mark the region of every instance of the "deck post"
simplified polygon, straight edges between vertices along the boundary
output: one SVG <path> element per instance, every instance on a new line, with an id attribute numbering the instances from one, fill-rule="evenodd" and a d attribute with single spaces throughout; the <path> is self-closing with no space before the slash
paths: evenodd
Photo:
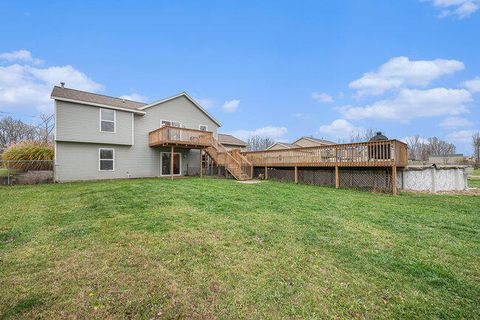
<path id="1" fill-rule="evenodd" d="M 171 180 L 173 180 L 174 176 L 174 147 L 172 144 L 171 149 L 171 157 L 170 162 L 171 160 L 170 166 L 171 176 Z"/>
<path id="2" fill-rule="evenodd" d="M 298 184 L 298 166 L 295 166 L 294 168 L 294 172 L 295 184 Z"/>
<path id="3" fill-rule="evenodd" d="M 397 168 L 396 166 L 392 166 L 392 191 L 393 195 L 397 195 L 396 179 L 397 175 Z"/>
<path id="4" fill-rule="evenodd" d="M 267 180 L 268 178 L 268 168 L 266 165 L 265 168 L 264 179 Z"/>
<path id="5" fill-rule="evenodd" d="M 337 189 L 340 188 L 340 171 L 338 166 L 335 166 L 335 186 Z"/>
<path id="6" fill-rule="evenodd" d="M 203 167 L 202 169 L 203 161 L 202 156 L 203 150 L 204 149 L 200 148 L 200 177 L 204 176 L 203 175 Z"/>

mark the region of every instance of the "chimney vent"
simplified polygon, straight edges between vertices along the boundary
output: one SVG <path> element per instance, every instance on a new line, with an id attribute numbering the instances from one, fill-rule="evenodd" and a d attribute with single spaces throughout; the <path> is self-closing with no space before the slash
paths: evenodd
<path id="1" fill-rule="evenodd" d="M 65 82 L 60 82 L 61 86 L 61 88 L 65 88 Z"/>
<path id="2" fill-rule="evenodd" d="M 122 98 L 122 102 L 125 103 L 126 102 L 125 98 Z"/>

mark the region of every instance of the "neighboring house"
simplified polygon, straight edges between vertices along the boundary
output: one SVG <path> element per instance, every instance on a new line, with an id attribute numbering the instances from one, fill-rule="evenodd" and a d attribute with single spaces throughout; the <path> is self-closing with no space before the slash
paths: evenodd
<path id="1" fill-rule="evenodd" d="M 463 156 L 463 154 L 448 154 L 444 155 L 433 155 L 429 156 L 428 164 L 432 164 L 453 165 L 464 164 L 468 163 L 468 161 L 467 157 Z"/>
<path id="2" fill-rule="evenodd" d="M 267 150 L 278 150 L 287 149 L 296 148 L 300 146 L 294 144 L 281 142 L 276 142 L 278 143 L 275 143 L 266 149 Z"/>
<path id="3" fill-rule="evenodd" d="M 243 151 L 245 150 L 248 145 L 247 143 L 229 134 L 220 134 L 219 132 L 218 136 L 218 140 L 226 149 L 230 150 L 235 149 L 239 149 Z"/>
<path id="4" fill-rule="evenodd" d="M 332 145 L 335 143 L 333 142 L 321 139 L 314 138 L 312 137 L 307 137 L 305 135 L 292 143 L 300 147 L 310 147 L 326 145 Z"/>
<path id="5" fill-rule="evenodd" d="M 62 83 L 61 87 L 55 86 L 51 95 L 55 102 L 55 181 L 62 181 L 140 177 L 177 176 L 192 174 L 199 174 L 202 161 L 201 152 L 208 153 L 215 157 L 224 149 L 217 141 L 217 129 L 222 125 L 187 94 L 183 93 L 148 104 L 66 88 Z M 228 146 L 238 144 L 242 141 L 230 136 Z M 237 168 L 229 167 L 229 171 L 241 176 Z"/>
<path id="6" fill-rule="evenodd" d="M 321 139 L 319 139 L 311 137 L 306 137 L 304 136 L 291 143 L 278 142 L 274 144 L 267 148 L 267 150 L 276 150 L 289 149 L 303 147 L 312 147 L 317 146 L 330 145 L 334 144 L 333 142 Z"/>

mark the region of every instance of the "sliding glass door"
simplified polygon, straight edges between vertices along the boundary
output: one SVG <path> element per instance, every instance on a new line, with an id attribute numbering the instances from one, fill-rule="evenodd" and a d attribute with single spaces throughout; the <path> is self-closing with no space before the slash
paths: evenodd
<path id="1" fill-rule="evenodd" d="M 171 153 L 169 152 L 162 152 L 161 155 L 161 175 L 171 175 Z M 173 174 L 176 175 L 181 175 L 181 154 L 179 153 L 174 153 L 173 166 Z"/>

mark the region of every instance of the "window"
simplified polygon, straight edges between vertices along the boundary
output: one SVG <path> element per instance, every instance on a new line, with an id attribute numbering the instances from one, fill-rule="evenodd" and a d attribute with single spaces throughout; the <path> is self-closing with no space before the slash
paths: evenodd
<path id="1" fill-rule="evenodd" d="M 199 125 L 199 130 L 204 131 L 208 131 L 208 126 L 206 125 Z"/>
<path id="2" fill-rule="evenodd" d="M 165 126 L 179 127 L 179 128 L 181 127 L 181 123 L 177 121 L 165 120 L 161 120 L 161 125 L 162 127 Z"/>
<path id="3" fill-rule="evenodd" d="M 100 131 L 103 132 L 107 132 L 114 133 L 115 131 L 115 125 L 116 115 L 115 110 L 104 109 L 100 109 Z"/>
<path id="4" fill-rule="evenodd" d="M 161 155 L 161 175 L 171 175 L 171 153 L 169 152 L 162 152 Z M 173 175 L 181 175 L 181 167 L 182 161 L 181 154 L 179 153 L 174 153 L 173 164 Z"/>
<path id="5" fill-rule="evenodd" d="M 99 170 L 102 171 L 114 171 L 114 149 L 99 148 Z"/>
<path id="6" fill-rule="evenodd" d="M 168 136 L 170 140 L 181 140 L 181 132 L 180 130 L 172 129 L 168 129 Z M 162 127 L 166 126 L 177 127 L 175 128 L 180 128 L 182 127 L 181 123 L 177 121 L 167 120 L 161 120 L 161 125 Z"/>

